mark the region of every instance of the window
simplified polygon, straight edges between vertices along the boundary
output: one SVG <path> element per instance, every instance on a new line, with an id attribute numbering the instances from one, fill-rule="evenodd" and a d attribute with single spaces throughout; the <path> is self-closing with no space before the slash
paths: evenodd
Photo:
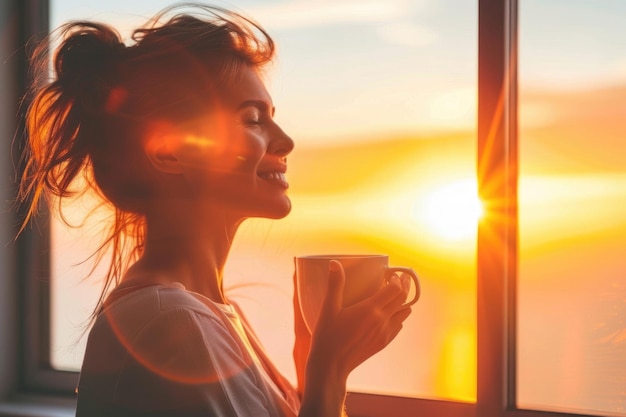
<path id="1" fill-rule="evenodd" d="M 626 15 L 626 5 L 619 1 L 604 0 L 595 2 L 553 0 L 549 1 L 524 0 L 520 5 L 520 116 L 519 265 L 517 393 L 519 405 L 526 408 L 608 415 L 626 415 L 626 216 L 626 39 L 621 33 Z"/>
<path id="2" fill-rule="evenodd" d="M 276 64 L 268 72 L 269 88 L 277 108 L 277 119 L 297 143 L 289 161 L 290 196 L 294 207 L 288 218 L 278 221 L 248 220 L 239 232 L 227 265 L 224 284 L 230 297 L 241 304 L 277 365 L 294 380 L 290 316 L 293 255 L 316 253 L 389 253 L 392 264 L 412 266 L 419 274 L 424 290 L 422 299 L 398 340 L 354 372 L 349 383 L 351 390 L 396 396 L 436 398 L 473 402 L 476 396 L 475 240 L 476 212 L 460 217 L 465 204 L 477 203 L 475 178 L 476 38 L 477 12 L 476 3 L 447 0 L 421 6 L 404 1 L 373 1 L 366 2 L 340 1 L 282 3 L 253 1 L 237 5 L 267 28 L 277 41 L 279 52 Z M 106 212 L 95 212 L 80 229 L 67 228 L 53 217 L 51 231 L 51 364 L 54 369 L 76 371 L 81 364 L 85 338 L 79 339 L 86 319 L 99 294 L 98 269 L 89 280 L 83 280 L 93 265 L 81 262 L 97 249 Z M 65 1 L 51 1 L 52 28 L 69 19 L 91 17 L 131 28 L 170 2 L 81 1 L 79 8 Z M 73 224 L 81 224 L 92 203 L 91 196 L 67 203 L 64 213 Z M 386 369 L 403 369 L 409 372 L 389 373 Z"/>
<path id="3" fill-rule="evenodd" d="M 554 235 L 536 235 L 534 216 L 550 214 L 544 207 L 532 206 L 533 192 L 546 191 L 561 208 L 573 197 L 558 183 L 533 176 L 546 158 L 536 148 L 550 132 L 545 129 L 546 106 L 564 103 L 574 106 L 576 91 L 554 98 L 536 76 L 546 72 L 539 58 L 556 57 L 578 39 L 563 38 L 564 44 L 543 42 L 556 29 L 573 36 L 587 24 L 600 32 L 597 43 L 605 46 L 612 27 L 607 20 L 597 20 L 584 10 L 609 10 L 604 19 L 624 16 L 623 6 L 616 1 L 602 0 L 603 6 L 576 1 L 520 1 L 520 120 L 518 145 L 517 106 L 518 0 L 446 1 L 430 2 L 319 2 L 326 14 L 354 29 L 348 36 L 326 22 L 321 39 L 315 38 L 305 25 L 319 25 L 324 17 L 311 9 L 304 12 L 283 1 L 279 6 L 240 3 L 240 7 L 263 22 L 277 39 L 282 50 L 269 87 L 278 106 L 278 119 L 298 142 L 290 168 L 295 210 L 291 218 L 278 223 L 252 222 L 241 232 L 228 268 L 234 283 L 247 283 L 248 268 L 267 274 L 268 280 L 231 289 L 255 321 L 274 358 L 289 375 L 291 340 L 272 345 L 273 334 L 290 334 L 290 325 L 278 317 L 288 315 L 290 287 L 276 287 L 273 272 L 290 285 L 290 257 L 298 253 L 328 251 L 390 251 L 393 263 L 413 266 L 421 276 L 425 294 L 404 334 L 393 346 L 416 349 L 374 357 L 350 382 L 349 408 L 353 416 L 419 415 L 507 417 L 551 417 L 571 415 L 624 415 L 624 343 L 623 261 L 618 252 L 624 245 L 623 159 L 619 160 L 620 136 L 603 131 L 616 147 L 600 155 L 614 162 L 609 176 L 604 161 L 592 160 L 582 137 L 575 154 L 583 154 L 586 178 L 577 177 L 576 190 L 592 190 L 594 198 L 583 202 L 592 210 L 585 219 L 598 222 L 599 229 L 584 229 L 570 242 L 562 240 L 568 224 L 554 224 Z M 52 223 L 51 258 L 46 251 L 47 241 L 34 240 L 45 249 L 34 248 L 28 257 L 42 262 L 21 273 L 31 278 L 47 272 L 50 258 L 51 282 L 29 279 L 29 293 L 42 298 L 28 301 L 26 383 L 31 387 L 72 392 L 82 347 L 73 343 L 94 300 L 85 288 L 93 285 L 92 295 L 99 290 L 94 280 L 80 285 L 80 296 L 72 293 L 83 273 L 68 267 L 89 253 L 88 247 L 57 244 L 76 232 Z M 476 235 L 446 235 L 446 228 L 428 230 L 437 219 L 424 217 L 429 204 L 441 210 L 459 203 L 445 198 L 447 192 L 458 195 L 475 181 L 475 170 L 486 212 Z M 558 281 L 546 289 L 536 271 L 563 265 L 573 251 L 585 269 L 573 278 L 574 291 L 561 295 Z M 565 311 L 576 301 L 588 307 L 588 293 L 603 307 L 576 324 L 553 315 L 538 323 L 538 310 Z M 67 20 L 59 9 L 72 10 L 77 16 L 105 20 L 112 16 L 89 9 L 87 3 L 51 2 L 51 19 Z M 553 362 L 541 363 L 549 356 L 566 356 L 562 364 L 584 367 L 564 376 L 580 391 L 563 391 L 563 375 L 538 374 L 547 367 L 558 371 Z M 343 172 L 342 152 L 350 152 L 350 158 L 368 164 L 375 158 L 394 160 L 365 174 L 361 168 Z M 336 89 L 340 101 L 325 103 L 313 81 L 344 80 Z M 554 335 L 566 330 L 579 350 L 557 343 L 541 343 L 540 327 Z M 156 2 L 140 13 L 129 2 L 109 8 L 120 15 L 150 15 L 162 6 Z M 248 297 L 250 291 L 277 299 L 284 307 L 270 312 Z M 595 283 L 590 294 L 586 277 L 597 270 L 594 261 L 602 254 L 606 281 Z M 327 55 L 312 53 L 293 61 L 285 55 L 322 41 Z M 341 173 L 337 179 L 322 173 L 322 181 L 312 176 L 314 158 Z M 387 369 L 403 369 L 402 377 L 394 381 L 372 380 L 366 372 L 388 375 Z M 415 143 L 415 132 L 432 140 L 428 144 L 449 153 L 438 156 Z M 338 233 L 343 239 L 332 247 L 320 246 L 322 233 Z M 619 69 L 618 34 L 605 52 Z M 579 334 L 587 320 L 598 325 L 589 340 Z M 387 41 L 378 61 L 370 59 L 372 44 Z M 571 152 L 555 136 L 546 151 Z M 550 257 L 535 258 L 537 245 L 551 246 Z M 537 390 L 538 375 L 554 382 L 549 390 Z M 613 90 L 616 116 L 626 100 Z M 336 66 L 353 58 L 360 64 L 347 71 Z M 314 104 L 313 111 L 298 113 L 305 97 Z M 389 125 L 380 124 L 379 112 L 391 109 Z M 442 157 L 457 154 L 455 169 L 440 170 L 452 161 Z M 333 126 L 358 126 L 356 131 L 329 130 Z M 589 63 L 589 59 L 573 56 L 574 67 Z M 611 363 L 583 359 L 590 352 Z M 450 55 L 441 51 L 444 39 L 454 49 Z M 434 317 L 443 329 L 438 330 L 423 317 Z M 316 138 L 342 138 L 341 146 Z M 595 396 L 596 382 L 604 384 L 601 398 Z M 478 94 L 478 126 L 474 123 L 476 90 Z M 78 249 L 86 251 L 77 258 L 63 258 Z M 573 68 L 555 65 L 553 75 Z M 315 223 L 320 216 L 334 220 L 329 224 Z M 575 33 L 567 23 L 581 19 Z M 610 99 L 584 94 L 577 99 Z M 45 319 L 50 306 L 54 316 L 49 324 Z M 593 126 L 578 118 L 582 130 Z M 85 237 L 96 234 L 91 223 Z M 420 178 L 433 179 L 431 184 L 420 184 Z M 410 373 L 405 358 L 414 359 Z M 357 8 L 346 14 L 345 3 Z M 282 323 L 278 329 L 261 323 Z M 557 292 L 560 304 L 551 304 Z M 351 116 L 350 107 L 361 110 Z M 362 202 L 354 212 L 354 201 Z M 596 346 L 593 341 L 610 341 Z"/>

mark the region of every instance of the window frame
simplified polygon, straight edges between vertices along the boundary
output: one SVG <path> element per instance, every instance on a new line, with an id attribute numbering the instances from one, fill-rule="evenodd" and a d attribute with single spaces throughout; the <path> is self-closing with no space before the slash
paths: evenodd
<path id="1" fill-rule="evenodd" d="M 517 229 L 518 132 L 517 114 L 517 40 L 518 0 L 476 0 L 478 4 L 478 92 L 477 169 L 479 192 L 484 201 L 499 201 L 498 205 L 486 207 L 490 221 L 479 224 L 477 244 L 477 399 L 475 403 L 396 397 L 353 392 L 348 395 L 347 408 L 352 416 L 383 416 L 391 414 L 399 417 L 421 415 L 439 415 L 449 417 L 571 417 L 587 415 L 516 409 L 516 331 L 517 257 L 518 234 Z M 23 394 L 39 393 L 67 399 L 73 398 L 79 373 L 55 370 L 50 364 L 49 333 L 50 284 L 49 279 L 49 230 L 45 214 L 39 228 L 28 227 L 16 242 L 16 279 L 20 308 L 17 392 Z M 10 1 L 19 10 L 21 46 L 33 36 L 48 32 L 49 0 Z M 28 82 L 26 57 L 20 85 L 24 90 Z M 14 156 L 14 166 L 19 166 L 18 156 Z M 494 244 L 494 236 L 499 244 Z"/>
<path id="2" fill-rule="evenodd" d="M 16 242 L 17 250 L 16 274 L 18 278 L 18 287 L 20 303 L 19 317 L 21 318 L 21 336 L 18 362 L 19 374 L 18 384 L 20 391 L 67 396 L 67 392 L 73 392 L 71 385 L 76 385 L 77 373 L 54 370 L 50 360 L 50 327 L 49 323 L 50 299 L 50 258 L 50 233 L 47 210 L 42 204 L 41 213 L 36 220 L 36 226 L 29 226 L 20 235 Z M 49 22 L 49 0 L 27 0 L 22 2 L 15 0 L 22 25 L 21 42 L 20 47 L 27 45 L 23 50 L 24 72 L 20 83 L 24 93 L 33 80 L 28 67 L 28 53 L 32 52 L 32 47 L 50 31 Z M 18 133 L 13 151 L 14 167 L 21 168 L 21 152 L 25 138 Z M 23 117 L 28 97 L 24 95 L 19 114 Z M 22 208 L 18 213 L 17 220 L 24 218 L 25 214 Z M 24 128 L 22 120 L 20 131 Z"/>

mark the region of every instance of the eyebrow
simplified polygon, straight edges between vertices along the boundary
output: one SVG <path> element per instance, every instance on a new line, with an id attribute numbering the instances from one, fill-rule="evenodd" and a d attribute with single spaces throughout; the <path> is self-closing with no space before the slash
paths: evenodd
<path id="1" fill-rule="evenodd" d="M 247 107 L 255 107 L 262 111 L 269 111 L 273 117 L 275 111 L 275 107 L 269 105 L 266 101 L 259 99 L 249 99 L 251 100 L 246 100 L 242 102 L 238 105 L 237 109 L 240 110 Z"/>

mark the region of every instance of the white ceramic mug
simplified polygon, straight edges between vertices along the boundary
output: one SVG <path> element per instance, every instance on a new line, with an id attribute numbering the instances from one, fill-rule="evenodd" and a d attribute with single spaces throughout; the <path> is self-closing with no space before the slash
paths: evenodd
<path id="1" fill-rule="evenodd" d="M 389 260 L 387 255 L 356 255 L 336 254 L 334 255 L 319 255 L 297 256 L 296 261 L 297 293 L 301 311 L 306 325 L 311 332 L 315 328 L 327 288 L 329 272 L 329 262 L 334 259 L 341 263 L 345 272 L 344 307 L 354 304 L 372 295 L 389 282 L 392 276 L 400 276 L 407 273 L 414 282 L 413 298 L 405 304 L 412 305 L 419 299 L 420 293 L 419 281 L 416 273 L 411 268 L 405 267 L 388 266 Z"/>

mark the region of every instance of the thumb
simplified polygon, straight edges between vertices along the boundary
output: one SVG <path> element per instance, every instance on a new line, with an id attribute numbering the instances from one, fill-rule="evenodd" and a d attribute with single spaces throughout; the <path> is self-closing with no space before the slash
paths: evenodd
<path id="1" fill-rule="evenodd" d="M 345 282 L 345 273 L 342 264 L 336 260 L 331 260 L 329 263 L 329 270 L 327 290 L 322 309 L 322 314 L 329 314 L 330 316 L 334 316 L 343 308 L 343 297 Z"/>

